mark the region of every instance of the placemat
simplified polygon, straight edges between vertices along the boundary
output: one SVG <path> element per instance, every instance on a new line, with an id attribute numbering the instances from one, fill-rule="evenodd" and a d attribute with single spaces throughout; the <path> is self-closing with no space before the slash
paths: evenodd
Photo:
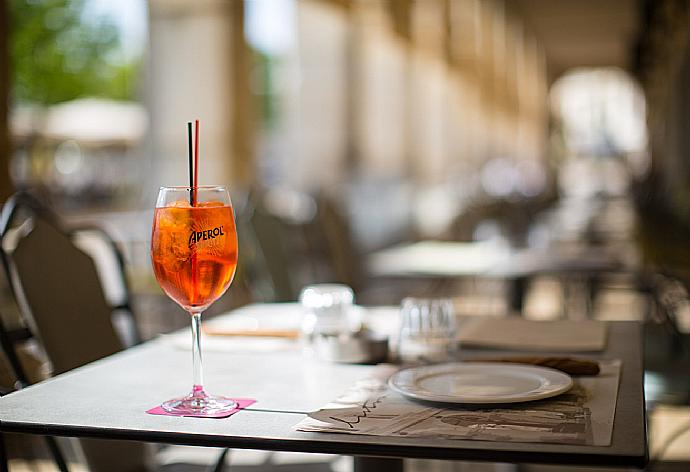
<path id="1" fill-rule="evenodd" d="M 392 366 L 381 366 L 373 376 L 358 382 L 334 402 L 315 412 L 294 427 L 300 431 L 339 433 L 399 437 L 415 437 L 512 442 L 545 443 L 609 446 L 611 441 L 622 361 L 618 360 L 600 361 L 601 373 L 596 376 L 574 377 L 575 384 L 570 391 L 555 398 L 498 407 L 449 407 L 425 404 L 409 400 L 387 387 L 387 378 L 397 369 Z"/>

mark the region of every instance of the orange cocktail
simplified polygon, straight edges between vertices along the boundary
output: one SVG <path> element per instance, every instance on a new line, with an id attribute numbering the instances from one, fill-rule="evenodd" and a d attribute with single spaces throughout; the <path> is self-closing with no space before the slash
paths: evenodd
<path id="1" fill-rule="evenodd" d="M 177 201 L 168 206 L 155 209 L 152 237 L 152 264 L 157 279 L 164 292 L 189 312 L 203 311 L 226 291 L 232 281 L 237 265 L 237 240 L 232 207 L 217 201 L 200 202 L 194 208 L 187 201 Z"/>
<path id="2" fill-rule="evenodd" d="M 152 230 L 151 255 L 155 276 L 164 292 L 191 315 L 193 374 L 193 386 L 190 394 L 164 402 L 161 406 L 170 413 L 184 416 L 217 417 L 232 411 L 238 404 L 231 398 L 209 394 L 204 391 L 201 356 L 201 313 L 223 294 L 231 283 L 236 269 L 238 257 L 238 247 L 235 223 L 230 197 L 226 188 L 221 186 L 191 186 L 187 187 L 161 187 L 157 199 Z"/>

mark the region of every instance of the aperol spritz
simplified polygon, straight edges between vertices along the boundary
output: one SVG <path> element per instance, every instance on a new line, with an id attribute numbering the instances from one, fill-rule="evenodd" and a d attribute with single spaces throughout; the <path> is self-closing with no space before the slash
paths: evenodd
<path id="1" fill-rule="evenodd" d="M 192 391 L 189 395 L 163 403 L 163 408 L 172 413 L 198 416 L 215 415 L 236 407 L 235 402 L 228 398 L 209 395 L 204 391 L 201 360 L 200 335 L 201 313 L 224 293 L 231 284 L 237 266 L 238 246 L 232 206 L 226 188 L 218 186 L 202 186 L 198 187 L 162 187 L 159 192 L 154 216 L 151 247 L 152 261 L 155 275 L 164 292 L 192 316 L 193 354 L 193 367 L 194 381 Z"/>

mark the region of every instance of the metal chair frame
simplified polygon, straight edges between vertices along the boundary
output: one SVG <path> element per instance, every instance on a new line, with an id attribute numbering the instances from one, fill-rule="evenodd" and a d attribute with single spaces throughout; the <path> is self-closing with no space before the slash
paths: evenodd
<path id="1" fill-rule="evenodd" d="M 0 215 L 0 259 L 7 282 L 16 301 L 20 288 L 13 272 L 10 258 L 2 246 L 4 240 L 17 212 L 24 208 L 42 217 L 53 225 L 57 227 L 56 221 L 52 214 L 35 198 L 27 193 L 21 192 L 10 197 L 3 206 Z M 0 315 L 0 346 L 8 361 L 13 375 L 16 380 L 14 386 L 16 390 L 22 389 L 30 384 L 29 379 L 20 361 L 15 348 L 18 344 L 35 338 L 34 334 L 28 327 L 22 327 L 11 329 L 6 326 L 4 321 Z M 54 436 L 43 436 L 58 469 L 62 472 L 69 472 L 66 460 Z M 8 459 L 5 446 L 4 436 L 0 432 L 0 470 L 9 470 Z M 25 322 L 24 313 L 22 317 Z"/>

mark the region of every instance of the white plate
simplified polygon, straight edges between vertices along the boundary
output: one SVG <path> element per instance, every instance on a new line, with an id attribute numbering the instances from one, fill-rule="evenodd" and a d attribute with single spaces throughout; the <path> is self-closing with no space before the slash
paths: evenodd
<path id="1" fill-rule="evenodd" d="M 551 397 L 565 392 L 571 388 L 573 382 L 570 376 L 560 371 L 548 368 L 526 365 L 503 363 L 452 363 L 419 367 L 402 370 L 393 375 L 389 380 L 389 387 L 405 396 L 416 399 L 437 402 L 464 404 L 474 404 L 513 403 L 531 401 Z"/>

